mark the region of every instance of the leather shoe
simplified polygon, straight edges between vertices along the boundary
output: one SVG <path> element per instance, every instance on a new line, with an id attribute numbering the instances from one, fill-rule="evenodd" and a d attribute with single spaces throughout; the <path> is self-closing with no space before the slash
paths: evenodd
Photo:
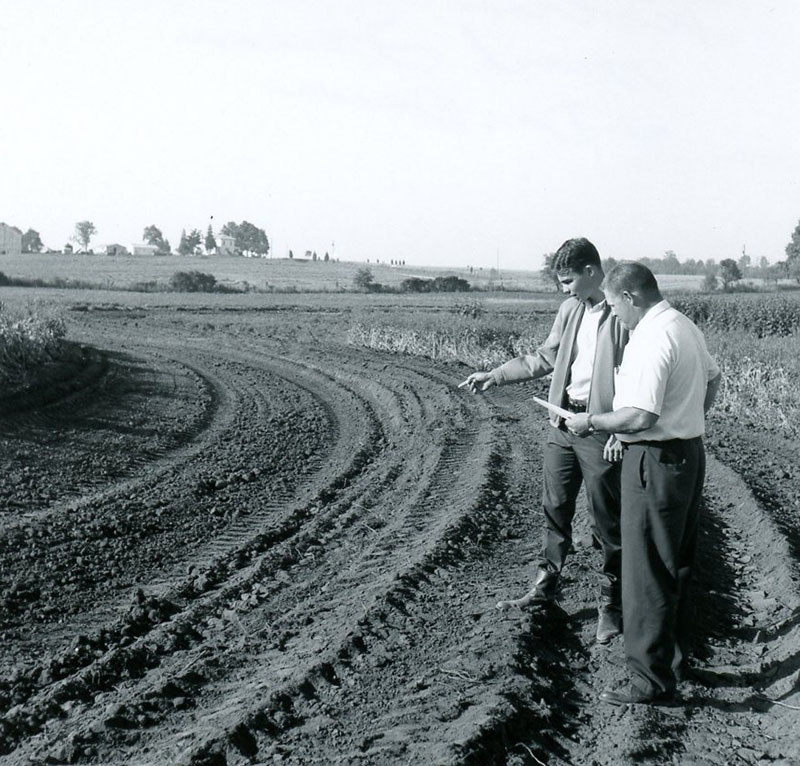
<path id="1" fill-rule="evenodd" d="M 533 588 L 531 592 L 532 597 L 532 601 L 540 603 L 548 603 L 555 600 L 556 593 L 559 577 L 559 573 L 544 568 L 540 568 L 537 573 Z"/>
<path id="2" fill-rule="evenodd" d="M 598 643 L 605 644 L 615 637 L 622 634 L 622 612 L 620 607 L 612 604 L 604 604 L 598 608 L 598 621 L 596 633 L 596 639 Z"/>
<path id="3" fill-rule="evenodd" d="M 500 601 L 496 605 L 498 609 L 505 609 L 511 607 L 524 608 L 534 606 L 544 606 L 552 604 L 555 600 L 559 577 L 559 573 L 544 568 L 540 568 L 532 588 L 523 596 L 517 599 Z"/>
<path id="4" fill-rule="evenodd" d="M 668 703 L 674 700 L 674 690 L 659 692 L 645 691 L 631 684 L 626 687 L 618 689 L 609 689 L 605 690 L 599 695 L 599 699 L 604 702 L 617 706 L 621 706 L 631 704 L 661 704 Z"/>

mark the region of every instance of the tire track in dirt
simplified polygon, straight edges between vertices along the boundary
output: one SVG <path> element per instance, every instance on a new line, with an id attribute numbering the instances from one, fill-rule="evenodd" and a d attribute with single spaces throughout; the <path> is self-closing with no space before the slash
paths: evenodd
<path id="1" fill-rule="evenodd" d="M 241 723 L 229 732 L 229 744 L 233 752 L 228 755 L 234 758 L 236 747 L 258 748 L 256 736 L 253 732 L 266 727 L 270 732 L 272 739 L 281 727 L 271 722 L 272 718 L 276 713 L 287 729 L 294 729 L 293 722 L 302 717 L 302 704 L 299 711 L 295 702 L 290 703 L 283 697 L 280 707 L 265 719 L 255 714 L 251 716 L 250 726 Z M 388 605 L 380 610 L 378 620 L 378 628 L 371 626 L 368 632 L 369 643 L 362 638 L 357 643 L 356 658 L 377 656 L 379 666 L 386 660 L 385 649 L 381 641 L 376 639 L 380 634 L 386 619 L 385 612 L 390 612 L 400 615 L 407 614 L 412 601 L 416 601 L 416 594 L 412 600 L 407 597 L 410 586 L 415 593 L 421 586 L 419 582 L 414 587 L 414 578 L 402 577 L 406 598 L 401 593 L 387 599 Z M 348 677 L 352 680 L 353 674 L 348 672 L 351 653 L 340 651 L 339 661 L 332 672 L 329 665 L 322 666 L 328 671 L 319 673 L 329 682 L 318 684 L 315 688 L 310 680 L 299 685 L 300 690 L 305 689 L 303 697 L 309 696 L 309 689 L 317 689 L 311 696 L 317 701 L 321 695 L 320 686 L 326 689 L 338 689 L 341 685 L 341 678 Z M 225 749 L 225 743 L 216 740 L 193 751 L 189 760 L 195 759 L 201 763 L 205 757 L 221 757 L 220 752 Z M 451 559 L 458 560 L 459 556 L 452 554 L 451 548 L 456 551 L 464 547 L 464 543 L 457 534 L 458 544 L 451 540 L 442 548 L 442 564 Z M 478 542 L 484 542 L 493 535 L 492 531 L 496 525 L 496 517 L 492 514 L 483 514 L 485 526 L 484 535 L 478 537 Z M 494 498 L 502 494 L 499 490 L 493 489 L 489 492 L 488 499 Z M 480 505 L 482 509 L 488 501 L 486 497 L 481 496 Z M 491 463 L 503 462 L 495 457 L 490 459 Z M 380 739 L 382 734 L 375 735 L 373 730 L 372 739 Z M 320 756 L 327 762 L 331 754 Z M 440 566 L 434 571 L 445 571 L 444 567 Z M 477 634 L 473 630 L 473 643 Z M 407 716 L 411 711 L 405 710 Z M 395 699 L 391 695 L 387 699 Z"/>
<path id="2" fill-rule="evenodd" d="M 409 588 L 413 587 L 419 571 L 424 571 L 426 556 L 421 561 L 411 565 L 410 571 L 405 571 L 395 563 L 392 577 L 385 579 L 380 589 L 384 595 L 375 597 L 377 605 L 367 609 L 358 622 L 358 631 L 352 635 L 353 618 L 361 612 L 357 603 L 353 609 L 354 584 L 351 570 L 344 579 L 345 592 L 337 596 L 330 578 L 325 573 L 321 579 L 329 583 L 324 589 L 312 588 L 309 607 L 314 610 L 320 597 L 325 599 L 325 608 L 333 612 L 333 628 L 339 632 L 351 626 L 342 641 L 333 641 L 328 637 L 309 642 L 308 636 L 303 636 L 295 650 L 293 642 L 278 648 L 282 654 L 293 650 L 309 652 L 307 661 L 298 663 L 297 657 L 290 657 L 281 664 L 276 653 L 268 665 L 271 670 L 288 665 L 299 670 L 300 674 L 293 677 L 289 686 L 283 685 L 272 691 L 265 705 L 253 708 L 252 702 L 246 715 L 228 728 L 228 739 L 234 746 L 248 740 L 250 749 L 258 747 L 258 738 L 271 740 L 280 726 L 275 717 L 285 725 L 299 717 L 307 699 L 316 697 L 319 686 L 339 686 L 344 673 L 343 665 L 353 653 L 359 656 L 369 651 L 363 634 L 372 632 L 369 627 L 376 621 L 382 622 L 386 610 L 403 610 Z M 202 759 L 204 754 L 227 744 L 216 736 L 211 741 L 192 749 L 188 761 Z M 252 693 L 243 695 L 247 701 L 257 697 L 264 680 L 260 677 L 252 688 Z M 343 614 L 341 604 L 336 601 L 343 598 L 351 602 L 350 617 Z M 325 563 L 317 560 L 312 564 L 316 580 L 320 569 L 325 569 Z M 319 617 L 315 616 L 313 638 L 317 638 L 321 630 Z M 442 551 L 448 551 L 453 545 L 452 539 L 442 544 Z M 356 598 L 364 601 L 364 580 L 359 583 L 361 592 Z M 311 670 L 302 671 L 312 661 Z M 237 689 L 242 689 L 242 678 L 237 684 Z M 367 576 L 374 567 L 368 567 Z M 320 653 L 322 647 L 330 647 Z"/>
<path id="3" fill-rule="evenodd" d="M 58 435 L 48 454 L 65 464 L 53 466 L 49 476 L 58 480 L 66 472 L 66 480 L 58 489 L 59 498 L 37 509 L 26 497 L 24 504 L 18 499 L 14 504 L 25 508 L 25 514 L 8 518 L 4 531 L 37 519 L 45 520 L 48 515 L 58 516 L 85 506 L 103 503 L 106 499 L 133 493 L 146 482 L 138 475 L 146 466 L 150 483 L 167 470 L 188 463 L 203 449 L 207 449 L 230 420 L 235 410 L 198 370 L 187 364 L 174 370 L 174 360 L 162 360 L 151 354 L 149 367 L 127 355 L 108 354 L 87 348 L 93 366 L 103 370 L 104 374 L 92 374 L 85 385 L 43 408 L 25 408 L 3 419 L 3 438 L 9 441 L 26 441 L 47 440 L 50 433 Z M 169 400 L 198 400 L 179 428 L 168 438 L 157 439 L 154 448 L 141 443 L 156 430 L 155 412 L 146 419 L 129 420 L 118 404 L 131 394 L 142 397 L 163 389 L 170 379 L 172 383 Z M 118 461 L 109 470 L 87 475 L 82 471 L 81 457 L 109 440 L 118 451 L 121 444 L 126 454 L 124 461 Z M 143 435 L 136 444 L 125 439 L 127 434 L 138 436 L 137 431 Z"/>
<path id="4" fill-rule="evenodd" d="M 200 411 L 179 426 L 176 438 L 154 450 L 137 450 L 126 462 L 125 474 L 135 473 L 146 467 L 146 474 L 108 482 L 102 490 L 94 491 L 88 488 L 100 482 L 84 481 L 84 494 L 76 499 L 71 496 L 74 490 L 70 486 L 66 499 L 55 502 L 51 508 L 37 514 L 28 514 L 4 527 L 3 554 L 7 559 L 15 555 L 19 545 L 40 571 L 27 573 L 27 581 L 37 574 L 45 587 L 45 579 L 52 576 L 51 561 L 66 562 L 77 555 L 87 559 L 87 565 L 91 566 L 92 546 L 97 543 L 101 547 L 118 534 L 110 525 L 116 523 L 114 517 L 148 508 L 159 518 L 175 498 L 175 492 L 164 491 L 164 485 L 176 471 L 180 471 L 203 451 L 209 449 L 231 425 L 236 406 L 223 394 L 217 396 L 209 380 L 190 366 L 164 373 L 164 359 L 151 354 L 155 380 L 175 379 L 176 373 L 187 377 L 193 384 L 189 391 L 209 392 Z M 114 427 L 128 416 L 110 414 L 131 390 L 136 398 L 147 388 L 140 380 L 126 381 L 119 365 L 109 381 L 99 381 L 92 391 L 81 394 L 93 402 L 95 417 L 106 422 L 105 432 L 114 433 Z M 39 419 L 44 422 L 43 428 L 71 430 L 76 422 L 86 420 L 83 408 L 76 408 L 71 400 L 47 410 Z M 107 615 L 111 604 L 102 612 L 84 614 L 86 625 L 68 624 L 64 626 L 64 633 L 80 633 Z M 18 423 L 12 421 L 15 428 L 24 433 L 32 427 L 30 415 L 24 412 Z M 26 538 L 40 539 L 42 543 L 32 551 L 24 551 Z M 83 578 L 81 600 L 96 583 Z M 82 522 L 88 526 L 77 534 L 72 528 Z M 119 444 L 112 438 L 108 447 L 119 449 Z M 163 396 L 163 387 L 154 386 L 154 391 Z M 144 370 L 141 360 L 135 360 L 135 366 Z M 53 592 L 49 601 L 64 595 Z M 111 521 L 102 521 L 107 511 Z M 15 529 L 24 524 L 24 534 Z M 14 569 L 12 559 L 5 569 Z M 147 402 L 152 401 L 152 394 L 147 394 Z M 46 557 L 37 563 L 37 555 Z M 122 432 L 129 427 L 123 423 Z"/>
<path id="5" fill-rule="evenodd" d="M 224 548 L 229 547 L 238 539 L 238 535 L 234 532 L 227 535 L 227 539 L 217 540 L 213 542 L 211 551 L 206 551 L 205 555 L 207 558 L 209 554 L 217 553 Z M 352 460 L 353 456 L 351 451 L 353 446 L 352 440 L 348 444 L 343 447 L 341 451 L 347 453 L 347 459 Z M 69 630 L 75 633 L 80 633 L 80 625 L 70 625 Z M 254 514 L 257 518 L 267 516 L 264 512 L 257 510 Z M 353 418 L 346 418 L 344 422 L 352 422 Z M 201 573 L 200 578 L 205 577 Z M 204 579 L 208 580 L 207 575 Z M 92 620 L 87 622 L 91 624 Z M 87 615 L 83 615 L 84 619 Z"/>

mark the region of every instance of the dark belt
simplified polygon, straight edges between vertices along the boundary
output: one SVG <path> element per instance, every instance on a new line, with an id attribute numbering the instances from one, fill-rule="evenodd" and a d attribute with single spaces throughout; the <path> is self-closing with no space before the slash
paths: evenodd
<path id="1" fill-rule="evenodd" d="M 567 409 L 572 412 L 579 413 L 586 412 L 587 408 L 587 401 L 582 401 L 576 400 L 568 397 L 566 410 Z"/>
<path id="2" fill-rule="evenodd" d="M 685 439 L 653 440 L 643 440 L 626 442 L 626 446 L 630 447 L 635 446 L 649 447 L 664 448 L 668 449 L 672 447 L 678 447 L 684 444 L 688 444 L 693 442 L 702 441 L 702 436 Z"/>

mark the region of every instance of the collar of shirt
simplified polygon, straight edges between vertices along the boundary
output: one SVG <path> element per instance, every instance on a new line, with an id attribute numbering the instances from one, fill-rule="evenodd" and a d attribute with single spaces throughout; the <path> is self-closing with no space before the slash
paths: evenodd
<path id="1" fill-rule="evenodd" d="M 586 311 L 594 314 L 602 312 L 605 308 L 606 304 L 605 298 L 591 307 L 588 303 L 584 303 Z"/>
<path id="2" fill-rule="evenodd" d="M 667 300 L 663 300 L 650 308 L 639 321 L 633 331 L 631 331 L 631 335 L 636 332 L 642 327 L 648 325 L 655 320 L 658 316 L 662 314 L 671 307 Z"/>

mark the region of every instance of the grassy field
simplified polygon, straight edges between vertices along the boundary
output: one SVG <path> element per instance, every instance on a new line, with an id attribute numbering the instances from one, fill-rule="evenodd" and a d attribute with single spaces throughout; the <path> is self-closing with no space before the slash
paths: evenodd
<path id="1" fill-rule="evenodd" d="M 33 279 L 50 283 L 63 282 L 126 290 L 145 284 L 165 286 L 176 272 L 193 270 L 213 274 L 220 283 L 229 287 L 269 292 L 337 292 L 354 291 L 353 280 L 358 270 L 365 267 L 371 270 L 375 282 L 396 289 L 403 280 L 410 278 L 432 279 L 438 276 L 456 276 L 467 280 L 473 288 L 485 291 L 501 290 L 510 291 L 555 292 L 551 281 L 543 279 L 538 271 L 502 271 L 464 268 L 448 269 L 412 266 L 394 266 L 380 263 L 306 261 L 299 259 L 253 259 L 241 257 L 197 256 L 118 256 L 96 255 L 25 254 L 16 256 L 0 255 L 0 272 L 13 279 Z M 697 290 L 702 278 L 692 276 L 663 276 L 660 281 L 665 290 Z"/>
<path id="2" fill-rule="evenodd" d="M 333 292 L 352 291 L 354 278 L 358 269 L 368 267 L 376 282 L 396 289 L 403 280 L 413 277 L 432 279 L 437 276 L 457 276 L 466 279 L 475 287 L 531 290 L 552 289 L 536 272 L 497 272 L 493 270 L 443 269 L 370 263 L 309 261 L 298 259 L 261 259 L 238 257 L 198 256 L 189 257 L 175 256 L 152 257 L 133 256 L 25 254 L 18 256 L 0 256 L 0 271 L 12 278 L 26 278 L 52 281 L 57 279 L 96 284 L 108 289 L 129 289 L 136 284 L 156 282 L 165 285 L 175 272 L 194 270 L 212 274 L 223 284 L 233 287 L 247 287 L 262 291 Z"/>

